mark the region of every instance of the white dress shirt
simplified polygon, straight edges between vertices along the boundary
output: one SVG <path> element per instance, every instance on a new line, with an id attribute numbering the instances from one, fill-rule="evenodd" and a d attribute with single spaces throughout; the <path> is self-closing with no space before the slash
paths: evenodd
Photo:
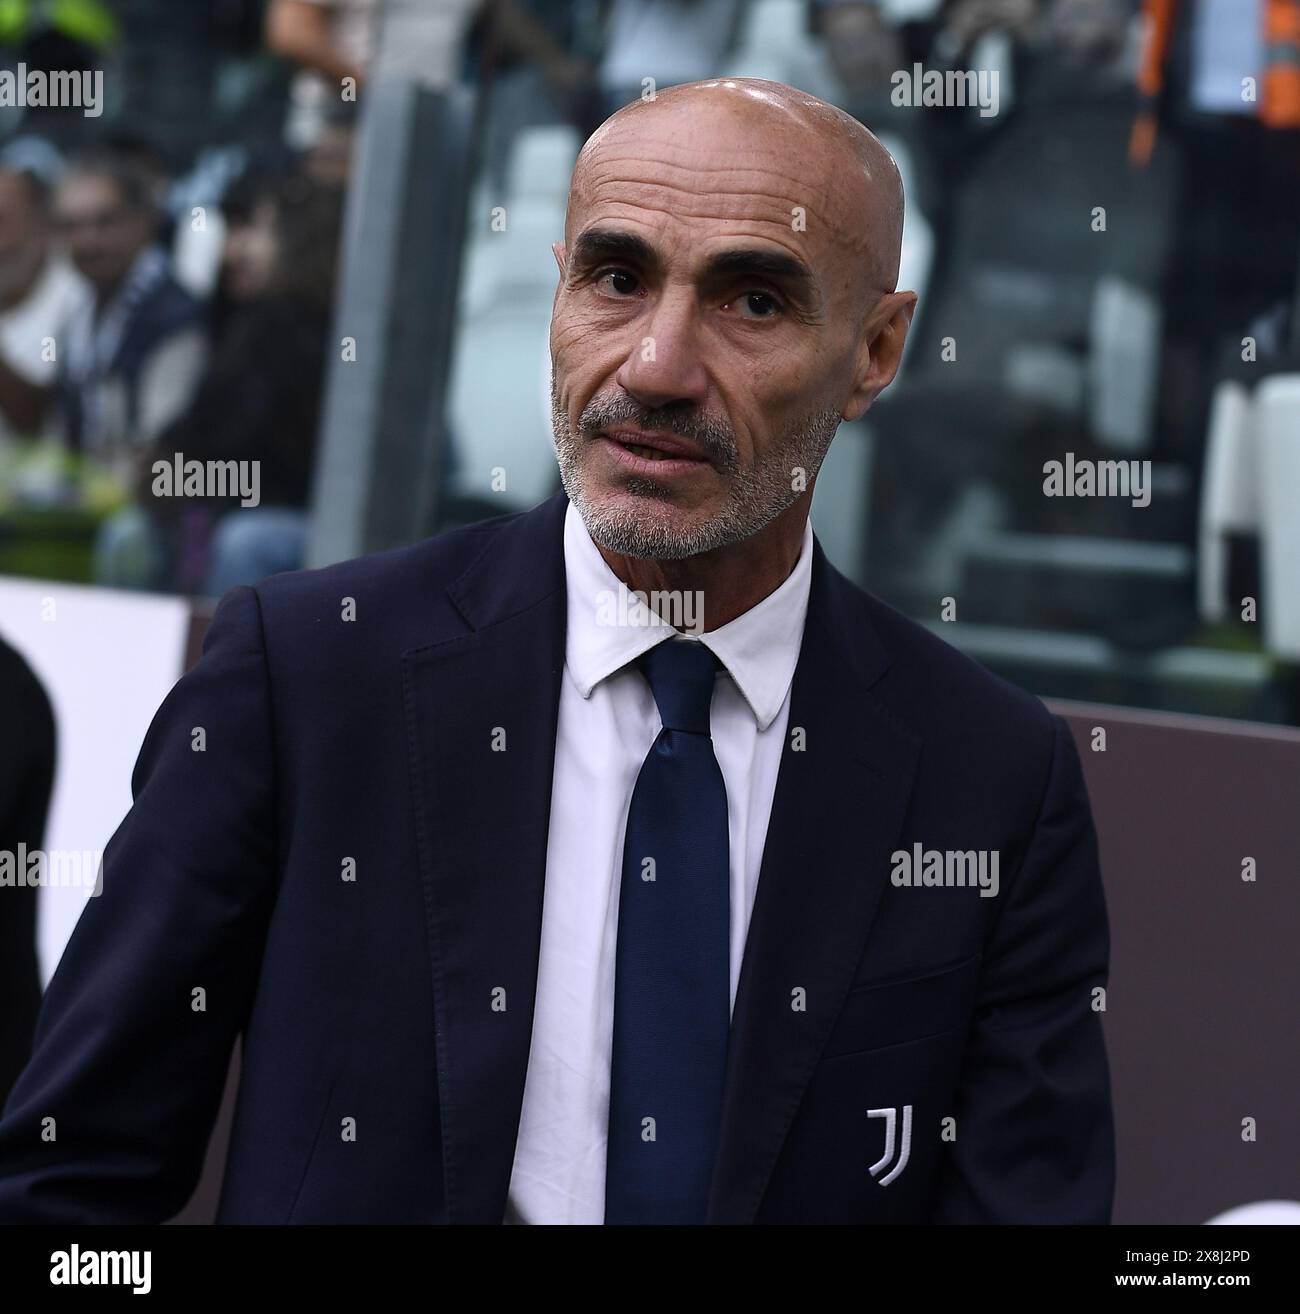
<path id="1" fill-rule="evenodd" d="M 632 662 L 674 630 L 614 576 L 570 503 L 564 526 L 567 608 L 566 649 L 559 704 L 535 1008 L 530 1052 L 505 1222 L 602 1224 L 618 916 L 624 837 L 633 786 L 662 724 L 648 683 Z M 712 740 L 727 791 L 730 857 L 730 1000 L 734 1001 L 788 720 L 789 697 L 807 612 L 813 547 L 811 527 L 806 525 L 799 558 L 787 580 L 757 605 L 716 630 L 670 641 L 704 642 L 721 661 L 711 708 Z"/>

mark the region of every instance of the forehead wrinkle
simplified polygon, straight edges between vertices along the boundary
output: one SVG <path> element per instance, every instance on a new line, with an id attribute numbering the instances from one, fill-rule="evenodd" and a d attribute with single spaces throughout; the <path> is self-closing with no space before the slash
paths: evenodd
<path id="1" fill-rule="evenodd" d="M 715 220 L 767 223 L 786 232 L 793 233 L 791 208 L 783 199 L 746 192 L 736 192 L 727 194 L 706 196 L 690 193 L 686 204 L 668 204 L 648 196 L 635 198 L 617 197 L 594 198 L 587 206 L 583 219 L 584 227 L 617 209 L 659 213 L 687 224 L 694 224 Z M 815 218 L 821 229 L 833 231 L 820 211 L 804 205 L 810 218 Z M 755 207 L 755 200 L 763 203 L 761 207 Z M 668 192 L 681 190 L 667 187 Z M 769 213 L 760 213 L 765 208 Z"/>
<path id="2" fill-rule="evenodd" d="M 779 182 L 774 195 L 765 198 L 783 229 L 790 230 L 792 204 L 802 206 L 810 238 L 805 247 L 832 252 L 847 261 L 846 288 L 856 274 L 861 284 L 854 293 L 866 297 L 895 287 L 904 200 L 896 165 L 881 142 L 852 115 L 792 87 L 760 79 L 713 79 L 662 90 L 655 101 L 629 103 L 609 118 L 585 143 L 574 171 L 566 219 L 567 233 L 579 211 L 607 188 L 661 186 L 671 197 L 685 194 L 679 208 L 691 220 L 705 217 L 696 201 L 701 193 L 736 195 L 728 175 L 745 172 L 774 175 Z M 694 186 L 622 176 L 619 162 L 650 163 L 664 173 L 697 174 Z M 697 162 L 712 146 L 715 156 L 729 149 L 745 163 Z M 613 198 L 603 204 L 653 210 L 657 206 L 647 199 Z M 791 169 L 801 170 L 807 177 L 790 179 Z"/>
<path id="3" fill-rule="evenodd" d="M 691 201 L 721 194 L 767 199 L 781 214 L 781 223 L 788 226 L 796 205 L 842 248 L 855 251 L 872 245 L 872 224 L 860 222 L 874 209 L 872 194 L 877 186 L 868 162 L 852 143 L 840 141 L 832 159 L 827 159 L 815 150 L 799 154 L 796 142 L 787 143 L 787 150 L 747 144 L 745 149 L 760 157 L 736 164 L 683 160 L 642 150 L 630 151 L 619 143 L 603 142 L 589 155 L 580 184 L 571 197 L 574 210 L 596 204 L 600 190 L 622 186 L 650 190 L 659 189 L 684 195 L 688 211 Z M 688 175 L 689 181 L 681 184 L 661 176 L 649 178 L 619 171 L 629 165 Z M 748 187 L 736 187 L 731 180 L 732 175 L 758 175 Z M 807 159 L 812 161 L 805 177 L 791 177 L 791 170 Z M 771 191 L 760 190 L 770 180 Z M 665 143 L 653 143 L 662 150 Z"/>
<path id="4" fill-rule="evenodd" d="M 705 190 L 728 183 L 728 175 L 752 175 L 765 176 L 779 183 L 780 189 L 805 189 L 815 193 L 825 180 L 819 177 L 826 170 L 815 170 L 813 176 L 805 179 L 791 176 L 792 168 L 789 158 L 776 151 L 765 150 L 758 152 L 763 158 L 734 163 L 689 161 L 662 157 L 642 152 L 599 155 L 590 162 L 583 180 L 584 189 L 594 189 L 610 181 L 623 181 L 634 185 L 675 187 L 679 190 L 690 190 L 657 177 L 616 176 L 611 180 L 608 172 L 617 170 L 619 166 L 645 166 L 658 170 L 676 171 L 697 177 L 696 187 Z"/>
<path id="5" fill-rule="evenodd" d="M 603 205 L 662 211 L 685 220 L 746 218 L 772 223 L 792 232 L 792 209 L 797 206 L 805 212 L 805 220 L 814 219 L 819 229 L 839 237 L 844 226 L 835 224 L 817 201 L 820 189 L 809 184 L 807 201 L 784 191 L 790 180 L 774 172 L 773 177 L 780 190 L 768 192 L 748 187 L 723 186 L 721 178 L 710 186 L 686 186 L 660 178 L 611 174 L 590 181 L 581 199 L 572 206 L 568 217 L 571 223 L 579 212 L 586 211 L 582 216 L 584 224 L 593 218 L 593 212 Z M 681 202 L 669 206 L 655 200 L 655 193 L 671 193 L 681 197 Z M 709 174 L 753 172 L 741 166 L 722 166 Z M 618 192 L 623 189 L 634 190 L 640 194 L 631 197 L 625 195 L 601 196 L 602 192 Z M 754 213 L 754 201 L 765 207 L 777 218 Z M 715 209 L 720 194 L 735 203 Z"/>

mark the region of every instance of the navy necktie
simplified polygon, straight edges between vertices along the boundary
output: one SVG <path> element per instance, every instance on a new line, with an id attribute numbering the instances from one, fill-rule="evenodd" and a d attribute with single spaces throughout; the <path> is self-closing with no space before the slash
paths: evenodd
<path id="1" fill-rule="evenodd" d="M 653 692 L 663 725 L 637 777 L 630 806 L 624 849 L 618 919 L 614 1018 L 606 1180 L 605 1223 L 702 1224 L 718 1140 L 730 1013 L 729 968 L 729 846 L 726 790 L 710 737 L 710 705 L 718 659 L 701 642 L 668 640 L 643 655 L 638 663 Z"/>

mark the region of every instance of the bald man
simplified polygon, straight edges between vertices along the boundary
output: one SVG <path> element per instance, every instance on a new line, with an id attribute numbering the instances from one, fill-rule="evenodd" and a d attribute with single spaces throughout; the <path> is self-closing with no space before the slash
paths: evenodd
<path id="1" fill-rule="evenodd" d="M 1113 1130 L 1100 1009 L 1109 942 L 1094 834 L 1076 750 L 1061 720 L 850 583 L 827 563 L 807 520 L 819 468 L 840 421 L 858 418 L 895 376 L 916 297 L 896 288 L 903 200 L 895 165 L 874 136 L 836 109 L 781 84 L 720 79 L 678 87 L 615 113 L 585 145 L 573 175 L 551 325 L 554 440 L 565 492 L 536 508 L 400 550 L 231 591 L 217 610 L 200 664 L 173 689 L 148 733 L 133 780 L 136 802 L 105 853 L 103 891 L 84 913 L 46 996 L 33 1055 L 0 1120 L 0 1219 L 72 1222 L 165 1220 L 193 1190 L 236 1037 L 243 1062 L 218 1219 L 231 1222 L 612 1223 L 1108 1222 L 1113 1188 Z"/>

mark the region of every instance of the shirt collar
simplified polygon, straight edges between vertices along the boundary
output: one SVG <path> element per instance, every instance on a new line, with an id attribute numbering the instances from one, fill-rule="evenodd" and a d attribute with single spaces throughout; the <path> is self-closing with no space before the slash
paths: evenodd
<path id="1" fill-rule="evenodd" d="M 567 607 L 566 662 L 582 698 L 587 699 L 596 685 L 677 631 L 616 577 L 593 542 L 572 502 L 566 509 L 564 532 Z M 770 594 L 747 611 L 717 629 L 687 639 L 703 642 L 719 659 L 752 710 L 760 730 L 766 730 L 781 710 L 797 664 L 809 599 L 813 545 L 812 526 L 806 522 L 798 560 L 791 574 Z"/>

